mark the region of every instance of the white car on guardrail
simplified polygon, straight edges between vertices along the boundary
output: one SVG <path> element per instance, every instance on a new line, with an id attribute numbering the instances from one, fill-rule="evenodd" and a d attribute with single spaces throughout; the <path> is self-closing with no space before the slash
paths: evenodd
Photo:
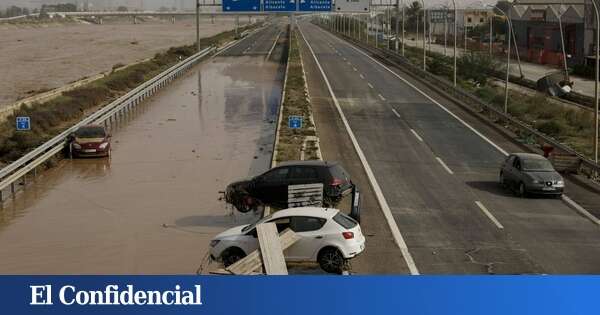
<path id="1" fill-rule="evenodd" d="M 211 259 L 222 261 L 225 266 L 229 266 L 254 251 L 258 249 L 259 244 L 257 236 L 256 225 L 263 223 L 275 223 L 279 234 L 289 227 L 301 238 L 284 252 L 286 261 L 305 261 L 318 262 L 324 271 L 332 273 L 341 273 L 347 260 L 359 255 L 365 249 L 365 238 L 361 231 L 359 223 L 347 215 L 336 209 L 330 208 L 308 207 L 300 207 L 281 210 L 252 224 L 239 226 L 229 229 L 217 235 L 210 243 L 210 251 Z"/>

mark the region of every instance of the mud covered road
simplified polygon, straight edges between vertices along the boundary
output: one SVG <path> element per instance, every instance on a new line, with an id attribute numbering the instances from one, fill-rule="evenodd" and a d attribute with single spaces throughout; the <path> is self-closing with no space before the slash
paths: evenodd
<path id="1" fill-rule="evenodd" d="M 227 227 L 254 220 L 252 216 L 235 215 L 219 200 L 219 192 L 232 180 L 253 175 L 269 168 L 278 105 L 280 97 L 285 66 L 281 61 L 282 49 L 270 50 L 283 26 L 277 25 L 269 27 L 243 40 L 229 52 L 206 61 L 151 99 L 126 121 L 113 129 L 113 154 L 111 160 L 97 159 L 65 161 L 41 176 L 14 200 L 6 203 L 0 215 L 0 274 L 194 274 L 207 250 L 209 239 Z"/>

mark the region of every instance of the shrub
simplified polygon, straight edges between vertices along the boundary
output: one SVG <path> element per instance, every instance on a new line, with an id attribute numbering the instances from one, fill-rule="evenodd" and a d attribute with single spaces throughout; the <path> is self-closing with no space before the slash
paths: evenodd
<path id="1" fill-rule="evenodd" d="M 474 53 L 472 54 L 466 54 L 459 58 L 457 62 L 457 67 L 458 65 L 460 75 L 464 78 L 474 80 L 475 82 L 484 85 L 487 81 L 489 71 L 496 71 L 499 67 L 497 61 L 491 58 L 485 54 Z"/>
<path id="2" fill-rule="evenodd" d="M 566 127 L 562 121 L 552 120 L 548 120 L 550 121 L 545 121 L 538 124 L 537 124 L 536 128 L 540 131 L 544 133 L 553 137 L 557 137 L 559 135 L 563 133 L 566 128 Z"/>

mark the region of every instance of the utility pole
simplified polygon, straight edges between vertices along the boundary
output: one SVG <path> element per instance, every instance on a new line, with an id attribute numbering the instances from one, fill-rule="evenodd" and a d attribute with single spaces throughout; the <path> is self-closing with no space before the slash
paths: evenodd
<path id="1" fill-rule="evenodd" d="M 448 11 L 446 8 L 444 19 L 444 56 L 447 56 L 447 33 L 448 29 L 447 24 L 448 15 Z"/>
<path id="2" fill-rule="evenodd" d="M 493 12 L 489 19 L 489 52 L 490 58 L 492 58 L 493 50 L 492 45 L 493 47 L 492 35 L 493 37 Z"/>
<path id="3" fill-rule="evenodd" d="M 423 70 L 426 71 L 426 33 L 427 35 L 426 22 L 427 22 L 425 5 L 424 0 L 422 0 L 423 8 Z"/>
<path id="4" fill-rule="evenodd" d="M 454 54 L 453 59 L 454 63 L 453 80 L 454 87 L 458 86 L 457 85 L 457 17 L 456 4 L 456 0 L 452 0 L 454 9 L 454 46 Z"/>
<path id="5" fill-rule="evenodd" d="M 200 0 L 196 0 L 196 38 L 197 48 L 197 52 L 200 52 L 201 50 L 200 39 Z"/>

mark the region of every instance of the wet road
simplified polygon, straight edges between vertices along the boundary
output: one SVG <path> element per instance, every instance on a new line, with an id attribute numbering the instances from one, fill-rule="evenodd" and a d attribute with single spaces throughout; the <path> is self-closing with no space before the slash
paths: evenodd
<path id="1" fill-rule="evenodd" d="M 0 274 L 140 274 L 188 274 L 196 271 L 205 253 L 210 239 L 225 228 L 252 220 L 252 216 L 233 215 L 218 198 L 220 191 L 232 180 L 249 176 L 269 168 L 284 67 L 279 61 L 281 50 L 275 49 L 270 58 L 266 57 L 282 27 L 271 26 L 243 40 L 229 52 L 206 61 L 141 106 L 125 120 L 113 126 L 113 154 L 111 160 L 95 159 L 64 161 L 40 177 L 12 201 L 6 202 L 0 216 Z"/>
<path id="2" fill-rule="evenodd" d="M 301 28 L 328 78 L 334 93 L 389 205 L 391 213 L 403 236 L 419 271 L 425 273 L 600 273 L 600 233 L 598 227 L 572 210 L 560 200 L 536 198 L 528 199 L 517 198 L 502 190 L 497 183 L 499 166 L 505 156 L 497 149 L 431 100 L 438 97 L 425 88 L 420 87 L 430 98 L 416 90 L 410 77 L 405 82 L 344 41 L 306 22 L 301 24 Z M 366 234 L 385 234 L 380 225 L 372 223 L 373 217 L 364 217 L 361 223 Z M 483 132 L 509 151 L 519 150 L 483 126 L 474 125 L 476 129 Z M 313 98 L 330 97 L 324 83 L 310 92 Z M 321 74 L 308 71 L 308 80 L 322 80 Z M 397 266 L 396 272 L 406 272 L 406 267 Z M 369 244 L 364 256 L 370 255 Z M 354 153 L 350 147 L 348 153 Z"/>

